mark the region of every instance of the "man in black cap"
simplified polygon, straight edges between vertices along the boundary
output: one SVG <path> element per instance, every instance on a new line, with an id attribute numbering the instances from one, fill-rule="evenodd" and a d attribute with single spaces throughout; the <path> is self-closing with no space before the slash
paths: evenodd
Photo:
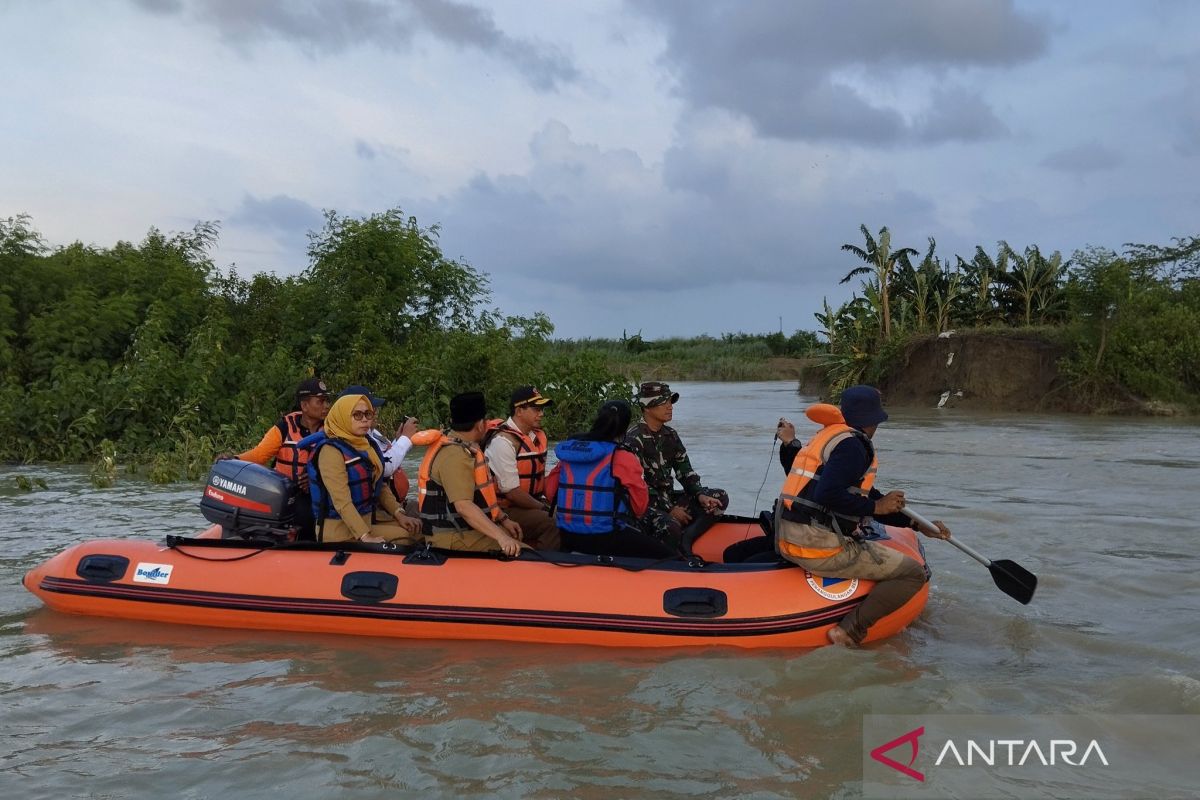
<path id="1" fill-rule="evenodd" d="M 501 507 L 521 526 L 524 541 L 539 550 L 558 550 L 561 538 L 554 518 L 550 516 L 545 494 L 547 438 L 542 429 L 542 419 L 547 408 L 554 402 L 540 393 L 534 386 L 519 386 L 511 395 L 509 418 L 489 429 L 483 444 L 488 463 L 496 480 Z"/>
<path id="2" fill-rule="evenodd" d="M 232 457 L 266 466 L 273 460 L 275 470 L 291 480 L 296 489 L 295 519 L 301 539 L 310 540 L 315 538 L 306 467 L 311 451 L 296 446 L 303 438 L 322 429 L 330 407 L 330 394 L 325 382 L 317 378 L 309 378 L 300 382 L 295 393 L 295 409 L 281 418 L 265 434 L 254 448 Z"/>
<path id="3" fill-rule="evenodd" d="M 470 392 L 454 396 L 450 401 L 451 433 L 443 436 L 427 449 L 418 476 L 419 508 L 423 531 L 433 547 L 454 550 L 488 551 L 498 549 L 511 557 L 520 553 L 522 528 L 500 508 L 494 481 L 479 444 L 486 433 L 486 404 L 482 393 Z"/>
<path id="4" fill-rule="evenodd" d="M 865 537 L 863 525 L 873 519 L 890 526 L 917 527 L 901 512 L 906 503 L 902 490 L 884 494 L 873 487 L 877 465 L 872 439 L 878 425 L 888 419 L 877 388 L 859 384 L 843 391 L 840 406 L 844 422 L 825 425 L 796 455 L 777 503 L 776 544 L 780 555 L 820 577 L 862 578 L 877 582 L 867 597 L 827 633 L 831 643 L 843 645 L 856 644 L 864 640 L 870 626 L 907 603 L 928 580 L 925 568 L 915 560 Z M 949 539 L 950 530 L 937 520 L 938 533 L 926 535 Z M 791 424 L 781 419 L 780 431 Z"/>
<path id="5" fill-rule="evenodd" d="M 630 428 L 623 445 L 641 460 L 650 495 L 649 509 L 642 519 L 646 534 L 653 535 L 686 554 L 697 537 L 705 531 L 728 506 L 729 498 L 725 490 L 702 487 L 700 477 L 692 467 L 685 448 L 676 431 L 666 423 L 673 419 L 673 405 L 679 400 L 679 393 L 673 392 L 665 382 L 653 381 L 640 384 L 637 399 L 642 411 L 642 421 Z M 674 489 L 676 476 L 682 486 L 682 492 Z"/>

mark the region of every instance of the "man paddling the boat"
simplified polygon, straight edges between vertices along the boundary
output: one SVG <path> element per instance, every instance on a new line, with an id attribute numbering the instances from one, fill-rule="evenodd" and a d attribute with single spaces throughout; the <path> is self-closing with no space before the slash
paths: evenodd
<path id="1" fill-rule="evenodd" d="M 830 421 L 796 455 L 777 502 L 776 541 L 780 555 L 817 576 L 868 579 L 876 582 L 868 597 L 827 633 L 833 644 L 860 644 L 873 624 L 902 606 L 918 593 L 928 578 L 924 567 L 913 559 L 867 538 L 860 531 L 872 518 L 890 526 L 915 527 L 902 512 L 906 501 L 902 490 L 884 494 L 873 488 L 877 464 L 872 438 L 879 424 L 888 419 L 877 388 L 861 385 L 844 390 L 840 406 L 842 421 Z M 937 529 L 923 530 L 929 536 L 948 540 L 952 534 L 941 521 L 933 522 Z"/>

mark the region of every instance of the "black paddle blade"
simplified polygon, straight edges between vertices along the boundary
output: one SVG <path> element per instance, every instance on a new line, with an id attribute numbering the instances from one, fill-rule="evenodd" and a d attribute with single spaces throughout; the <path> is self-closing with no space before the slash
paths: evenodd
<path id="1" fill-rule="evenodd" d="M 1029 604 L 1033 597 L 1037 587 L 1038 577 L 1011 560 L 1001 560 L 991 561 L 988 567 L 994 581 L 999 589 L 1022 604 Z"/>

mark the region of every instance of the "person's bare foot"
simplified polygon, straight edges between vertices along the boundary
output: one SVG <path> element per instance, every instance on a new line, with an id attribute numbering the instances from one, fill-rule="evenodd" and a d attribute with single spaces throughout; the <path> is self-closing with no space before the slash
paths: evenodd
<path id="1" fill-rule="evenodd" d="M 839 626 L 833 626 L 827 633 L 827 637 L 831 644 L 847 647 L 853 647 L 855 643 L 848 633 Z"/>

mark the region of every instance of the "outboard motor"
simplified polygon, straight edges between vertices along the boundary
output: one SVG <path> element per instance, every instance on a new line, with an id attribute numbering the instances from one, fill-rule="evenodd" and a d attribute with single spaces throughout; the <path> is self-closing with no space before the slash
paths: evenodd
<path id="1" fill-rule="evenodd" d="M 216 462 L 210 471 L 200 504 L 203 515 L 208 521 L 222 526 L 222 539 L 269 539 L 280 542 L 294 540 L 296 535 L 293 519 L 295 497 L 291 481 L 278 472 L 250 462 L 231 459 Z"/>

